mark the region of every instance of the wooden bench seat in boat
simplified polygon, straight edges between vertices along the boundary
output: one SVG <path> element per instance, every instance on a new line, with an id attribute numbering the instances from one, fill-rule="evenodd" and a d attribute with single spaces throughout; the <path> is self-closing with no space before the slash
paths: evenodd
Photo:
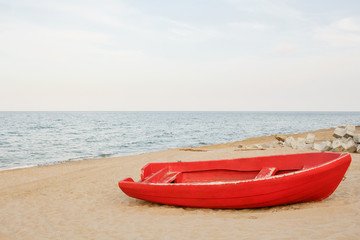
<path id="1" fill-rule="evenodd" d="M 144 182 L 151 183 L 170 183 L 174 181 L 180 172 L 170 172 L 168 167 L 164 168 L 163 168 L 150 176 L 147 178 L 146 178 Z"/>
<path id="2" fill-rule="evenodd" d="M 269 177 L 274 176 L 277 171 L 277 168 L 273 167 L 272 168 L 268 167 L 264 168 L 262 168 L 255 178 L 256 179 L 265 178 Z"/>

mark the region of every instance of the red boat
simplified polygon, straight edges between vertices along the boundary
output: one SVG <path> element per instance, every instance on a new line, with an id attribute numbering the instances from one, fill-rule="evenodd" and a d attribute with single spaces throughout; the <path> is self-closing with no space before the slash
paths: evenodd
<path id="1" fill-rule="evenodd" d="M 141 169 L 141 182 L 135 182 L 131 177 L 119 181 L 119 186 L 122 191 L 131 197 L 157 203 L 189 207 L 212 208 L 252 208 L 263 207 L 309 201 L 320 201 L 330 196 L 341 182 L 351 162 L 351 156 L 347 153 L 306 153 L 286 155 L 268 156 L 223 160 L 188 162 L 160 163 L 149 163 Z"/>

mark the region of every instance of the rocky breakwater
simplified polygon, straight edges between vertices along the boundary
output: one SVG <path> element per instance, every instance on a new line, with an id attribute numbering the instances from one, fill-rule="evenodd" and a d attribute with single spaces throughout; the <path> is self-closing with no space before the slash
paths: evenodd
<path id="1" fill-rule="evenodd" d="M 356 132 L 356 127 L 349 124 L 344 128 L 339 127 L 335 129 L 333 135 L 336 139 L 332 142 L 332 150 L 335 152 L 348 152 L 352 153 L 356 152 L 360 153 L 360 134 Z"/>
<path id="2" fill-rule="evenodd" d="M 275 135 L 275 139 L 272 143 L 256 144 L 249 146 L 240 145 L 239 147 L 243 150 L 263 150 L 269 148 L 275 148 L 290 147 L 294 149 L 309 150 L 321 151 L 322 152 L 326 151 L 339 152 L 360 153 L 360 133 L 356 133 L 356 127 L 349 124 L 345 127 L 340 127 L 336 128 L 330 138 L 324 141 L 316 141 L 316 136 L 310 132 L 305 138 L 300 137 L 295 139 L 293 136 L 281 135 Z"/>

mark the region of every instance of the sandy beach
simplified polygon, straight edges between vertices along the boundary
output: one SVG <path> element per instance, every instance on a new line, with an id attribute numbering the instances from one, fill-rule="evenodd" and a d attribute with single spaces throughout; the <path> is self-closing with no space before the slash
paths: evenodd
<path id="1" fill-rule="evenodd" d="M 288 147 L 262 150 L 242 151 L 237 147 L 240 143 L 248 145 L 273 141 L 275 136 L 266 136 L 237 142 L 207 146 L 191 149 L 175 149 L 131 156 L 68 162 L 56 165 L 9 170 L 0 172 L 0 240 L 25 239 L 360 239 L 360 154 L 351 154 L 352 162 L 344 179 L 332 196 L 322 202 L 312 202 L 256 209 L 223 210 L 187 208 L 161 205 L 133 199 L 125 195 L 117 186 L 118 180 L 129 177 L 139 180 L 141 167 L 151 162 L 193 161 L 296 153 L 305 151 L 292 149 Z M 325 129 L 312 132 L 318 141 L 331 138 L 333 129 Z M 297 137 L 305 137 L 307 132 L 291 135 Z"/>

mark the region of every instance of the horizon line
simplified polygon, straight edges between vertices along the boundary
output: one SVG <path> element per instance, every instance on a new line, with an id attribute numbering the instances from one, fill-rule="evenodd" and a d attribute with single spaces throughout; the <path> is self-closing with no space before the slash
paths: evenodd
<path id="1" fill-rule="evenodd" d="M 360 110 L 0 110 L 0 112 L 360 112 Z"/>

